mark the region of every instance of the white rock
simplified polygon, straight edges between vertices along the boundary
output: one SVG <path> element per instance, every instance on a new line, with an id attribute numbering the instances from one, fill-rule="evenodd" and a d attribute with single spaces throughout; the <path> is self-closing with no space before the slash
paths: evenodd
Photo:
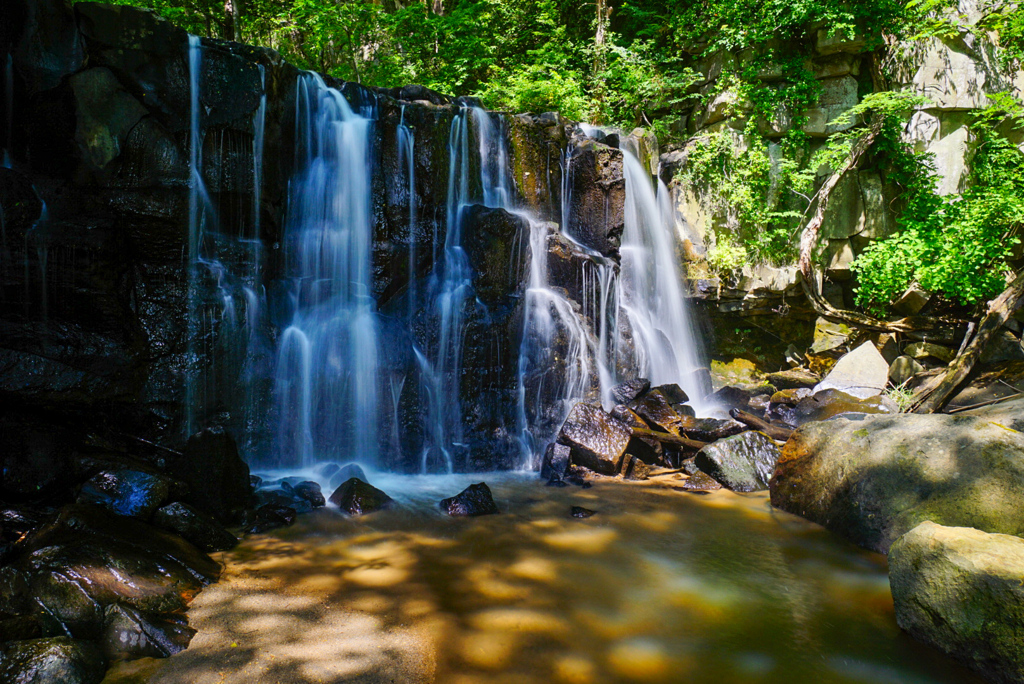
<path id="1" fill-rule="evenodd" d="M 870 341 L 869 341 L 842 357 L 827 376 L 814 388 L 815 392 L 830 389 L 836 389 L 860 398 L 867 398 L 879 395 L 885 389 L 888 379 L 889 365 Z"/>

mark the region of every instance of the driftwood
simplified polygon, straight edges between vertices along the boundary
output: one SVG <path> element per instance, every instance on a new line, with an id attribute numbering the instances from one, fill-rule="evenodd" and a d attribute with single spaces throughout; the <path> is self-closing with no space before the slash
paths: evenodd
<path id="1" fill-rule="evenodd" d="M 786 442 L 795 430 L 773 425 L 754 415 L 736 408 L 730 410 L 730 416 L 737 421 L 766 434 L 773 439 Z"/>
<path id="2" fill-rule="evenodd" d="M 707 443 L 672 434 L 660 432 L 643 428 L 634 427 L 631 428 L 633 436 L 653 439 L 668 445 L 695 450 L 701 450 Z"/>
<path id="3" fill-rule="evenodd" d="M 985 316 L 981 321 L 973 338 L 954 359 L 943 374 L 935 378 L 918 393 L 912 408 L 915 413 L 932 413 L 941 411 L 965 382 L 987 346 L 1006 322 L 1024 303 L 1024 271 L 1022 271 L 1007 288 L 995 299 L 990 302 Z"/>
<path id="4" fill-rule="evenodd" d="M 990 406 L 1022 397 L 1024 393 L 1017 393 L 1010 395 L 982 402 L 967 406 L 962 406 L 946 411 L 950 414 L 955 414 L 979 408 Z"/>

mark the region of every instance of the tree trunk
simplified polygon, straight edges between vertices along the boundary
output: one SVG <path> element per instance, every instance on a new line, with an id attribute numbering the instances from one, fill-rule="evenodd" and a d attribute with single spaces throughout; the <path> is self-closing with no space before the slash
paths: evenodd
<path id="1" fill-rule="evenodd" d="M 913 407 L 913 411 L 919 413 L 934 413 L 942 410 L 967 379 L 988 344 L 1006 322 L 1024 303 L 1024 271 L 1022 271 L 1005 291 L 990 303 L 986 314 L 980 323 L 973 339 L 950 364 L 945 373 L 937 378 L 922 390 Z"/>

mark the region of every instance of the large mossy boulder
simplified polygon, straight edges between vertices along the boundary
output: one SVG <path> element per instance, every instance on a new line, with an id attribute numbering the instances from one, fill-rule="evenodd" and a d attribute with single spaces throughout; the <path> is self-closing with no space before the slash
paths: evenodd
<path id="1" fill-rule="evenodd" d="M 1024 533 L 1024 434 L 981 417 L 901 414 L 897 415 L 845 415 L 823 422 L 810 423 L 797 430 L 785 445 L 770 484 L 772 505 L 818 523 L 868 549 L 886 553 L 896 539 L 927 519 L 944 525 L 973 527 L 989 532 L 1019 535 Z"/>
<path id="2" fill-rule="evenodd" d="M 767 490 L 773 472 L 779 457 L 779 448 L 772 439 L 763 433 L 755 431 L 749 431 L 719 440 L 702 448 L 695 457 L 696 465 L 722 485 L 734 491 L 747 492 Z"/>
<path id="3" fill-rule="evenodd" d="M 13 684 L 97 684 L 104 679 L 106 669 L 106 660 L 98 647 L 94 643 L 63 637 L 52 637 L 10 642 L 0 645 L 0 681 Z"/>
<path id="4" fill-rule="evenodd" d="M 1024 539 L 1002 534 L 992 534 L 969 528 L 942 526 L 925 521 L 892 544 L 889 555 L 889 574 L 898 625 L 916 638 L 949 654 L 993 681 L 1007 684 L 1024 682 Z"/>

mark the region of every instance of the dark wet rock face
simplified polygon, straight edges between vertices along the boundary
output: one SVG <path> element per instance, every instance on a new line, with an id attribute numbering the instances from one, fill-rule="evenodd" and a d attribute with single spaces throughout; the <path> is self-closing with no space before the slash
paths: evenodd
<path id="1" fill-rule="evenodd" d="M 596 511 L 579 506 L 571 506 L 570 513 L 573 518 L 578 518 L 583 519 L 591 517 L 596 514 Z"/>
<path id="2" fill-rule="evenodd" d="M 684 480 L 681 486 L 683 490 L 698 492 L 703 492 L 719 490 L 723 488 L 723 485 L 706 473 L 697 469 L 690 477 Z"/>
<path id="3" fill-rule="evenodd" d="M 547 480 L 562 480 L 565 476 L 570 464 L 571 450 L 568 446 L 556 443 L 548 444 L 542 463 L 540 471 L 540 478 Z"/>
<path id="4" fill-rule="evenodd" d="M 184 650 L 188 645 L 196 631 L 188 626 L 184 616 L 172 614 L 151 617 L 127 606 L 111 605 L 106 608 L 103 632 L 100 642 L 105 655 L 112 660 L 126 660 L 149 657 L 160 658 L 169 656 Z"/>
<path id="5" fill-rule="evenodd" d="M 773 440 L 763 433 L 755 431 L 750 431 L 719 440 L 706 446 L 698 452 L 695 458 L 696 465 L 704 472 L 726 487 L 734 491 L 746 492 L 767 490 L 779 456 L 779 449 Z"/>
<path id="6" fill-rule="evenodd" d="M 592 140 L 585 140 L 577 145 L 568 163 L 568 172 L 573 200 L 567 228 L 568 234 L 587 247 L 608 256 L 618 250 L 624 226 L 623 211 L 625 200 L 625 182 L 622 169 L 623 159 L 621 150 Z"/>
<path id="7" fill-rule="evenodd" d="M 665 432 L 681 434 L 683 418 L 674 408 L 670 399 L 659 389 L 652 389 L 634 404 L 634 411 L 648 423 L 651 428 Z"/>
<path id="8" fill-rule="evenodd" d="M 187 503 L 225 522 L 237 521 L 243 509 L 248 506 L 251 496 L 250 472 L 248 466 L 239 455 L 236 443 L 230 434 L 220 428 L 211 428 L 198 433 L 190 438 L 181 457 L 169 464 L 170 471 L 188 486 L 189 492 L 185 499 Z"/>
<path id="9" fill-rule="evenodd" d="M 329 501 L 344 512 L 350 515 L 362 515 L 394 507 L 397 503 L 384 492 L 357 478 L 353 477 L 342 484 L 330 496 Z"/>
<path id="10" fill-rule="evenodd" d="M 93 476 L 83 485 L 78 498 L 79 503 L 98 504 L 119 515 L 131 516 L 147 519 L 168 497 L 171 486 L 168 478 L 143 472 L 128 470 L 105 470 Z"/>
<path id="11" fill-rule="evenodd" d="M 100 650 L 94 643 L 65 637 L 52 637 L 0 644 L 0 681 L 16 684 L 98 684 L 104 677 L 106 670 L 106 660 Z"/>
<path id="12" fill-rule="evenodd" d="M 494 501 L 489 487 L 483 482 L 471 485 L 454 497 L 444 499 L 440 502 L 439 506 L 442 511 L 451 516 L 479 516 L 499 513 L 499 509 Z"/>
<path id="13" fill-rule="evenodd" d="M 617 475 L 632 433 L 629 428 L 611 417 L 598 407 L 580 403 L 573 408 L 562 427 L 557 441 L 571 448 L 573 463 L 602 474 Z"/>
<path id="14" fill-rule="evenodd" d="M 156 511 L 152 520 L 153 524 L 176 533 L 205 552 L 222 551 L 232 548 L 237 544 L 237 539 L 210 516 L 182 502 L 175 502 Z"/>

